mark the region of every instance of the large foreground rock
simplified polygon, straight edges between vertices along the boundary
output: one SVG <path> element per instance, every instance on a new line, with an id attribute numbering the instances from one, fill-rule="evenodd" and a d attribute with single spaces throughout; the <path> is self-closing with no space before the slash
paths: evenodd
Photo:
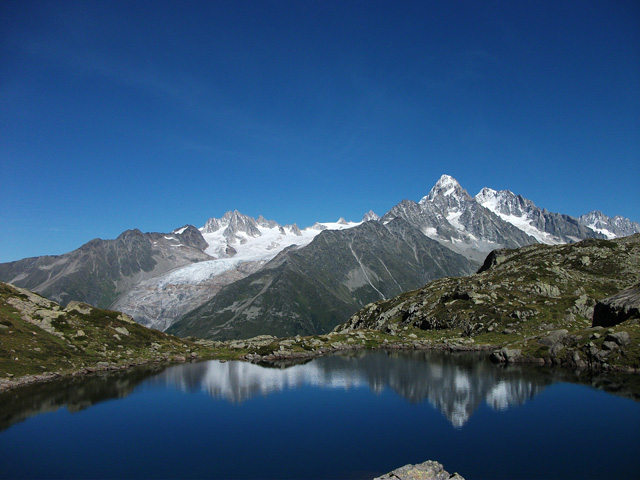
<path id="1" fill-rule="evenodd" d="M 594 309 L 592 326 L 599 326 L 608 327 L 617 325 L 631 318 L 640 318 L 640 282 L 632 287 L 624 290 L 615 295 L 609 297 L 602 300 L 595 305 Z"/>
<path id="2" fill-rule="evenodd" d="M 457 473 L 449 474 L 439 462 L 429 460 L 423 463 L 414 465 L 409 464 L 374 479 L 375 480 L 464 480 L 464 478 Z"/>

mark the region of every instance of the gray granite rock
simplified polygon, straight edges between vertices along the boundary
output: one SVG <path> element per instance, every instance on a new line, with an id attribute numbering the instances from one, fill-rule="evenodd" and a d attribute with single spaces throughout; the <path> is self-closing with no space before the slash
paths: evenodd
<path id="1" fill-rule="evenodd" d="M 592 326 L 601 326 L 608 327 L 617 325 L 631 318 L 640 318 L 640 282 L 632 287 L 625 289 L 617 294 L 604 299 L 597 303 L 594 308 L 593 319 Z"/>
<path id="2" fill-rule="evenodd" d="M 628 332 L 621 331 L 619 332 L 613 333 L 606 335 L 605 341 L 615 342 L 617 345 L 622 346 L 628 345 L 631 341 L 630 337 Z"/>
<path id="3" fill-rule="evenodd" d="M 429 460 L 420 464 L 412 465 L 413 464 L 406 465 L 374 479 L 375 480 L 464 480 L 464 478 L 457 473 L 449 474 L 439 462 Z"/>

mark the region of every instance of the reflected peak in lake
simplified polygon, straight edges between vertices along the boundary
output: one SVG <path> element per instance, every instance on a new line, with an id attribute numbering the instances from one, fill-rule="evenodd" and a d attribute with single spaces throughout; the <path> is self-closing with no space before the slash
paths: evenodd
<path id="1" fill-rule="evenodd" d="M 300 364 L 256 365 L 245 362 L 207 362 L 148 368 L 37 385 L 0 395 L 2 426 L 0 433 L 0 478 L 334 478 L 369 479 L 402 465 L 434 459 L 471 480 L 475 478 L 533 479 L 538 478 L 639 478 L 637 452 L 640 445 L 640 404 L 636 402 L 638 375 L 590 377 L 586 374 L 541 367 L 505 367 L 492 365 L 483 354 L 409 351 L 357 351 L 319 358 Z M 596 390 L 593 386 L 617 392 L 615 396 Z M 591 454 L 597 444 L 598 456 Z"/>

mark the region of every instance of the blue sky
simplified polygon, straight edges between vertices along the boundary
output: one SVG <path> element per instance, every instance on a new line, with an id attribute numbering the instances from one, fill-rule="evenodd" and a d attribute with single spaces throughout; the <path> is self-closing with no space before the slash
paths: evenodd
<path id="1" fill-rule="evenodd" d="M 474 196 L 483 186 L 514 191 L 548 210 L 577 216 L 595 209 L 640 220 L 640 4 L 634 1 L 338 1 L 55 1 L 2 0 L 0 10 L 0 261 L 71 251 L 93 238 L 113 238 L 128 228 L 165 232 L 189 223 L 201 227 L 210 216 L 219 217 L 231 209 L 305 227 L 317 221 L 358 220 L 371 208 L 381 215 L 404 198 L 420 200 L 443 173 L 452 175 Z"/>

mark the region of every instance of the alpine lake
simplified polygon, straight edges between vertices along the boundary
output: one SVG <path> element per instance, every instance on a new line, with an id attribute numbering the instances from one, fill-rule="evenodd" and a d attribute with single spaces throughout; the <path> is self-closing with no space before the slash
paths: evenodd
<path id="1" fill-rule="evenodd" d="M 146 367 L 115 373 L 70 378 L 21 388 L 0 395 L 0 478 L 78 478 L 345 479 L 369 479 L 406 464 L 436 459 L 448 470 L 470 479 L 640 479 L 640 375 L 598 375 L 547 367 L 493 365 L 485 353 L 455 353 L 436 351 L 347 351 L 304 362 L 261 365 L 236 361 L 212 361 L 177 365 Z"/>

